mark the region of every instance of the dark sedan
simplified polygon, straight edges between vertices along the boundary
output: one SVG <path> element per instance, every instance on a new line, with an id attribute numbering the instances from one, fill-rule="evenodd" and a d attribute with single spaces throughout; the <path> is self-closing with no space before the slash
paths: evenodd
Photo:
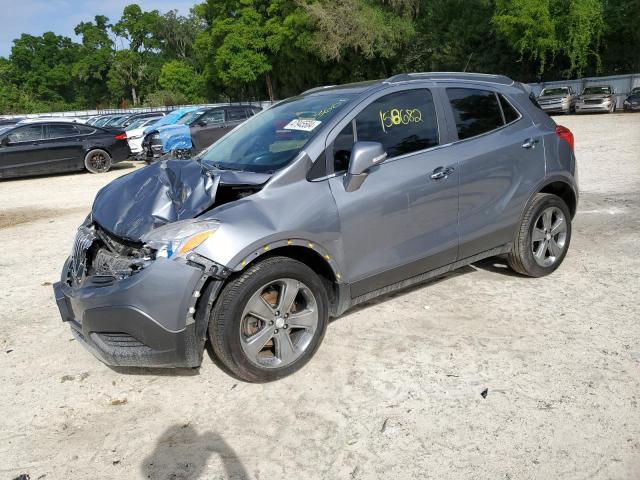
<path id="1" fill-rule="evenodd" d="M 125 160 L 131 155 L 124 132 L 107 130 L 97 127 L 79 124 L 55 122 L 42 122 L 13 126 L 0 132 L 0 178 L 5 178 L 81 170 L 85 169 L 92 173 L 102 173 L 108 171 L 112 164 Z"/>
<path id="2" fill-rule="evenodd" d="M 640 111 L 640 87 L 634 87 L 631 91 L 625 100 L 623 105 L 624 111 Z"/>

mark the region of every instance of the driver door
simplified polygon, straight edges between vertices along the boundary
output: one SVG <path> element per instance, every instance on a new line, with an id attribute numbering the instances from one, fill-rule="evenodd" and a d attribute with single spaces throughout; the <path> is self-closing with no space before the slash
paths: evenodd
<path id="1" fill-rule="evenodd" d="M 329 180 L 340 218 L 345 264 L 344 278 L 351 284 L 351 293 L 354 298 L 456 261 L 458 245 L 458 162 L 448 154 L 448 149 L 440 147 L 442 138 L 446 136 L 441 108 L 435 101 L 432 90 L 425 88 L 412 88 L 390 93 L 373 100 L 340 129 L 327 149 L 327 160 L 333 163 L 335 175 Z M 382 143 L 388 155 L 387 160 L 370 169 L 368 177 L 357 191 L 347 192 L 344 183 L 345 172 L 348 168 L 350 152 L 355 141 L 370 141 Z M 445 176 L 434 175 L 443 170 L 448 172 Z"/>
<path id="2" fill-rule="evenodd" d="M 192 141 L 195 151 L 199 152 L 207 148 L 226 133 L 225 124 L 225 113 L 224 109 L 209 110 L 199 119 L 197 123 L 190 128 Z"/>
<path id="3" fill-rule="evenodd" d="M 44 129 L 43 125 L 27 125 L 15 129 L 7 133 L 5 142 L 9 142 L 0 147 L 0 177 L 11 176 L 15 174 L 24 175 L 39 173 L 45 168 L 41 164 L 47 161 L 46 152 L 42 145 L 44 138 Z"/>

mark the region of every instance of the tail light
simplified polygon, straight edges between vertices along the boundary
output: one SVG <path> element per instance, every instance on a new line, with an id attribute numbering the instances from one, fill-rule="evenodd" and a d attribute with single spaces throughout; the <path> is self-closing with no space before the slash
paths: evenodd
<path id="1" fill-rule="evenodd" d="M 572 132 L 566 127 L 559 125 L 557 125 L 555 131 L 559 138 L 567 142 L 572 150 L 574 150 L 574 137 Z"/>
<path id="2" fill-rule="evenodd" d="M 116 136 L 115 137 L 116 140 L 126 140 L 127 138 L 127 134 L 125 133 L 123 133 Z"/>

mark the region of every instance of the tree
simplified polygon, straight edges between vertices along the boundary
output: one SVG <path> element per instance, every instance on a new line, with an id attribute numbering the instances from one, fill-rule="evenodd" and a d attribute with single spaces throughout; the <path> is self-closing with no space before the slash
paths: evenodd
<path id="1" fill-rule="evenodd" d="M 109 35 L 108 17 L 99 15 L 95 17 L 95 22 L 82 22 L 76 26 L 75 31 L 82 39 L 78 61 L 73 66 L 73 74 L 78 80 L 79 86 L 87 103 L 94 105 L 107 101 L 109 92 L 106 83 L 113 58 L 113 42 Z"/>
<path id="2" fill-rule="evenodd" d="M 497 32 L 519 51 L 523 59 L 528 57 L 539 65 L 538 73 L 542 74 L 549 70 L 557 55 L 562 56 L 561 60 L 568 60 L 568 64 L 562 75 L 568 78 L 573 75 L 580 75 L 587 66 L 591 57 L 599 65 L 598 48 L 604 25 L 602 0 L 496 0 L 496 12 L 493 19 Z"/>
<path id="3" fill-rule="evenodd" d="M 130 92 L 134 107 L 139 103 L 138 91 L 140 84 L 148 77 L 147 66 L 142 54 L 131 50 L 120 50 L 114 54 L 112 67 L 109 72 L 108 77 L 108 83 L 109 89 L 113 95 L 122 99 Z"/>
<path id="4" fill-rule="evenodd" d="M 45 101 L 64 102 L 72 103 L 75 98 L 76 89 L 74 84 L 68 80 L 72 77 L 72 67 L 78 58 L 79 52 L 78 45 L 74 43 L 67 37 L 55 35 L 51 32 L 47 32 L 40 36 L 35 36 L 24 34 L 14 42 L 9 60 L 11 64 L 11 81 L 17 86 L 32 93 L 37 97 Z"/>
<path id="5" fill-rule="evenodd" d="M 129 44 L 129 49 L 135 53 L 139 53 L 143 50 L 150 50 L 159 47 L 158 41 L 153 34 L 160 17 L 159 12 L 155 10 L 148 12 L 143 12 L 138 4 L 130 4 L 125 7 L 121 19 L 112 27 L 112 31 L 118 36 L 127 40 Z"/>
<path id="6" fill-rule="evenodd" d="M 205 26 L 204 22 L 197 17 L 193 15 L 187 17 L 178 15 L 176 10 L 172 10 L 158 17 L 153 28 L 156 42 L 164 57 L 170 59 L 188 60 L 192 55 L 194 43 L 198 34 L 204 30 Z"/>
<path id="7" fill-rule="evenodd" d="M 158 81 L 159 85 L 166 91 L 180 94 L 190 101 L 195 102 L 204 97 L 204 79 L 194 69 L 191 65 L 179 60 L 174 60 L 163 64 Z"/>

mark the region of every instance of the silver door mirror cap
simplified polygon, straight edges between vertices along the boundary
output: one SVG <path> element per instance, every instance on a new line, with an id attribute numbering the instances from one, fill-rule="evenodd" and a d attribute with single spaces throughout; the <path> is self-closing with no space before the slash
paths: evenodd
<path id="1" fill-rule="evenodd" d="M 344 179 L 344 185 L 347 192 L 358 190 L 368 175 L 369 171 L 372 167 L 381 163 L 388 157 L 382 144 L 378 142 L 374 142 L 358 141 L 353 145 L 348 172 Z"/>

